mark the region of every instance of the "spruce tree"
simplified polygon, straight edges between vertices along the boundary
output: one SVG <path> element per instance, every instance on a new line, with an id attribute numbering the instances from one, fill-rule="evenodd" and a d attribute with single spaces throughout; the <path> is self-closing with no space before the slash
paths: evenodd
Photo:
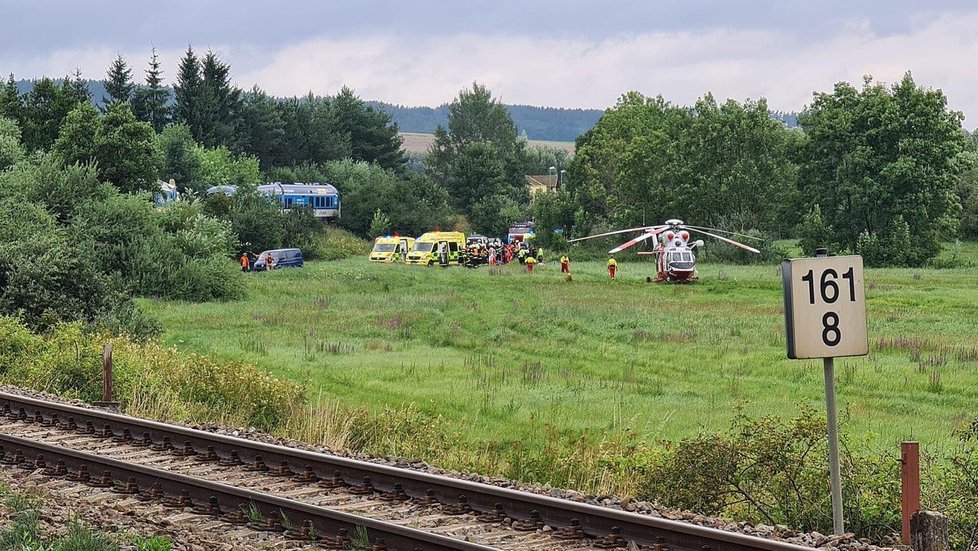
<path id="1" fill-rule="evenodd" d="M 89 103 L 91 100 L 91 92 L 86 81 L 82 78 L 80 69 L 76 67 L 71 87 L 72 93 L 78 103 Z"/>
<path id="2" fill-rule="evenodd" d="M 348 88 L 344 86 L 332 103 L 340 130 L 349 134 L 353 159 L 366 162 L 375 162 L 386 169 L 402 170 L 406 162 L 401 146 L 403 140 L 399 137 L 397 123 L 392 123 L 389 113 L 375 110 L 367 105 Z"/>
<path id="3" fill-rule="evenodd" d="M 157 133 L 161 132 L 170 119 L 170 109 L 167 104 L 170 97 L 170 93 L 163 83 L 162 72 L 156 51 L 154 46 L 149 63 L 149 67 L 146 71 L 146 87 L 136 89 L 133 108 L 137 119 L 149 123 Z"/>
<path id="4" fill-rule="evenodd" d="M 8 79 L 0 88 L 0 116 L 9 118 L 16 121 L 21 125 L 23 120 L 23 102 L 18 90 L 14 76 L 11 72 Z"/>
<path id="5" fill-rule="evenodd" d="M 191 46 L 188 46 L 185 56 L 181 59 L 174 91 L 175 99 L 174 120 L 187 124 L 195 138 L 199 140 L 201 100 L 202 84 L 200 69 L 200 63 Z"/>
<path id="6" fill-rule="evenodd" d="M 212 147 L 224 145 L 237 150 L 236 138 L 241 109 L 241 91 L 230 84 L 230 66 L 219 59 L 212 51 L 208 51 L 201 62 L 202 84 L 200 119 L 200 133 L 195 135 L 203 144 Z"/>
<path id="7" fill-rule="evenodd" d="M 118 54 L 109 69 L 104 83 L 108 96 L 103 97 L 103 102 L 107 105 L 120 102 L 131 102 L 136 88 L 132 78 L 132 72 L 122 55 Z"/>

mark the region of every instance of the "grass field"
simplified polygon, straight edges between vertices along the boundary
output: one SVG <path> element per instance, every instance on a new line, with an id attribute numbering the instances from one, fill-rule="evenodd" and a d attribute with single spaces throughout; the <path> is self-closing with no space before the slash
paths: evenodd
<path id="1" fill-rule="evenodd" d="M 200 304 L 145 302 L 149 311 L 163 322 L 168 344 L 223 359 L 245 359 L 279 375 L 307 382 L 312 396 L 373 410 L 409 404 L 447 419 L 460 446 L 508 445 L 544 445 L 547 429 L 562 432 L 632 429 L 640 440 L 673 439 L 725 428 L 739 409 L 752 416 L 798 413 L 800 405 L 824 407 L 821 362 L 785 360 L 781 288 L 777 266 L 700 266 L 700 282 L 690 286 L 651 285 L 644 282 L 649 264 L 623 263 L 620 282 L 609 282 L 602 263 L 573 263 L 573 281 L 565 281 L 551 262 L 529 276 L 513 265 L 492 276 L 486 269 L 471 270 L 372 265 L 360 258 L 334 262 L 311 262 L 303 269 L 249 275 L 249 298 L 240 302 Z M 953 430 L 978 416 L 978 274 L 975 270 L 869 269 L 866 276 L 870 340 L 869 357 L 838 360 L 836 370 L 843 429 L 858 442 L 893 449 L 901 439 L 916 439 L 935 447 L 949 441 Z"/>
<path id="2" fill-rule="evenodd" d="M 434 134 L 400 132 L 403 142 L 402 148 L 407 151 L 421 153 L 427 152 L 434 141 Z M 540 140 L 529 140 L 530 146 L 540 146 L 555 147 L 573 153 L 575 149 L 575 142 L 546 141 Z"/>

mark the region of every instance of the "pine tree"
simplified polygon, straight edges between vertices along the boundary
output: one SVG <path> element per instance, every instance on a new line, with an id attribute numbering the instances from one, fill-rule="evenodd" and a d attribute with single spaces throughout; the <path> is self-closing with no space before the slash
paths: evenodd
<path id="1" fill-rule="evenodd" d="M 185 56 L 181 59 L 174 91 L 176 102 L 174 110 L 174 120 L 187 124 L 196 139 L 199 139 L 199 133 L 202 85 L 199 60 L 189 45 Z"/>
<path id="2" fill-rule="evenodd" d="M 341 91 L 333 100 L 332 107 L 335 112 L 340 130 L 349 134 L 353 159 L 366 162 L 375 162 L 388 169 L 402 170 L 406 162 L 401 146 L 403 140 L 399 137 L 397 123 L 392 123 L 389 113 L 375 110 L 368 106 L 347 87 L 343 87 Z"/>
<path id="3" fill-rule="evenodd" d="M 74 75 L 74 79 L 72 82 L 72 94 L 76 99 L 78 103 L 89 103 L 91 100 L 91 92 L 86 81 L 82 78 L 80 69 L 76 67 Z"/>
<path id="4" fill-rule="evenodd" d="M 236 150 L 236 140 L 241 108 L 241 91 L 231 86 L 230 79 L 230 66 L 219 59 L 212 51 L 208 51 L 201 62 L 202 82 L 200 121 L 199 134 L 194 134 L 204 145 L 212 147 L 223 145 Z"/>
<path id="5" fill-rule="evenodd" d="M 154 46 L 149 63 L 149 67 L 146 71 L 146 87 L 136 89 L 133 105 L 137 119 L 149 123 L 158 134 L 170 120 L 170 109 L 167 104 L 170 97 L 170 91 L 163 85 L 162 72 L 156 51 Z"/>
<path id="6" fill-rule="evenodd" d="M 107 105 L 120 102 L 131 102 L 135 91 L 135 85 L 132 79 L 132 72 L 122 55 L 119 53 L 107 72 L 107 76 L 104 81 L 106 90 L 109 95 L 103 98 L 103 102 Z"/>
<path id="7" fill-rule="evenodd" d="M 6 117 L 15 120 L 22 126 L 23 116 L 23 101 L 18 91 L 14 75 L 10 74 L 8 79 L 0 88 L 0 116 Z"/>

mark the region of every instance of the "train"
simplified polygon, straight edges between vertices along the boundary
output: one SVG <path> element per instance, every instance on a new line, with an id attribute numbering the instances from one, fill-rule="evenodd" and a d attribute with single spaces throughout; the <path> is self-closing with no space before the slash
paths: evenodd
<path id="1" fill-rule="evenodd" d="M 290 183 L 274 182 L 257 186 L 257 191 L 279 200 L 284 210 L 307 207 L 311 209 L 315 217 L 329 222 L 337 220 L 341 217 L 341 203 L 339 191 L 331 184 L 315 183 Z M 230 196 L 237 192 L 237 186 L 231 185 L 209 187 L 207 194 L 221 193 Z"/>

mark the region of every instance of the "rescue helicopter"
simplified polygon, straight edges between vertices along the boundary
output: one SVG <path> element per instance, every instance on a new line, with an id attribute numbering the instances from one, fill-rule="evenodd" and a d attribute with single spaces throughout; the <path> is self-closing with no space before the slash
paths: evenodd
<path id="1" fill-rule="evenodd" d="M 660 225 L 639 227 L 620 230 L 569 240 L 569 243 L 633 232 L 643 233 L 609 251 L 609 256 L 618 253 L 654 237 L 658 237 L 656 244 L 651 251 L 640 251 L 639 255 L 652 255 L 656 257 L 657 272 L 655 278 L 646 278 L 650 282 L 688 282 L 698 277 L 695 265 L 695 249 L 703 247 L 705 243 L 700 239 L 690 242 L 692 232 L 702 234 L 719 240 L 756 254 L 760 254 L 760 250 L 712 232 L 716 232 L 749 239 L 762 240 L 758 238 L 723 230 L 687 225 L 682 220 L 671 219 Z"/>

